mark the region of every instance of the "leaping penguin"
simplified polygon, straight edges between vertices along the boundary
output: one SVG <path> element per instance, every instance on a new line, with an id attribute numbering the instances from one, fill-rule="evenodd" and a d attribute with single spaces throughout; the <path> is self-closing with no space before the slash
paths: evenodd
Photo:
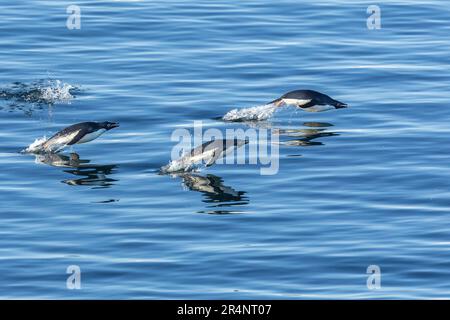
<path id="1" fill-rule="evenodd" d="M 316 91 L 310 90 L 296 90 L 287 93 L 283 95 L 279 98 L 272 101 L 268 104 L 273 104 L 277 107 L 283 105 L 294 105 L 306 111 L 311 112 L 319 112 L 334 109 L 346 108 L 348 105 L 339 101 L 335 100 L 327 95 L 321 93 Z"/>
<path id="2" fill-rule="evenodd" d="M 161 173 L 171 173 L 181 171 L 191 171 L 197 163 L 204 162 L 206 167 L 208 167 L 212 165 L 220 158 L 240 147 L 249 143 L 249 140 L 233 139 L 219 139 L 206 142 L 201 145 L 194 148 L 190 152 L 179 159 L 171 161 L 169 164 L 161 168 Z"/>
<path id="3" fill-rule="evenodd" d="M 80 144 L 89 142 L 96 139 L 104 133 L 114 128 L 119 127 L 119 124 L 115 122 L 85 122 L 81 123 L 75 124 L 66 128 L 52 136 L 52 137 L 43 143 L 42 148 L 45 152 L 55 152 L 59 151 L 63 148 L 68 145 Z"/>

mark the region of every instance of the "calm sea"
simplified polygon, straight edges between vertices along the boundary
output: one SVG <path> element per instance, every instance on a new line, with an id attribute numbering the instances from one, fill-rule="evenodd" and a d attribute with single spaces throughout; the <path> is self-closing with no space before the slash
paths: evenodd
<path id="1" fill-rule="evenodd" d="M 239 1 L 43 1 L 2 1 L 0 15 L 0 298 L 104 299 L 109 298 L 293 299 L 450 298 L 450 105 L 450 5 L 445 1 Z M 195 121 L 202 121 L 204 129 L 271 129 L 280 132 L 279 171 L 273 175 L 260 175 L 260 165 L 216 165 L 196 173 L 180 176 L 160 175 L 158 169 L 169 162 L 175 142 L 170 139 L 174 129 L 192 129 Z M 350 108 L 312 114 L 289 108 L 261 124 L 227 123 L 216 119 L 232 109 L 261 105 L 293 89 L 315 89 L 349 104 Z M 94 141 L 46 158 L 19 152 L 32 142 L 79 121 L 118 121 L 122 125 Z M 67 29 L 67 8 L 74 3 L 81 9 L 81 29 Z M 377 4 L 381 11 L 381 29 L 367 29 L 368 5 Z M 78 266 L 81 271 L 81 289 L 67 289 L 68 266 Z M 368 286 L 367 267 L 379 266 L 381 286 Z M 69 159 L 72 151 L 81 158 L 75 166 Z"/>

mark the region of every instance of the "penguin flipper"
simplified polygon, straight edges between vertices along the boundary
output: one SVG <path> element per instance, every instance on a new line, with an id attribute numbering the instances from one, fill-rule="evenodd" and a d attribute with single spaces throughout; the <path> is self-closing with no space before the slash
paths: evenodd
<path id="1" fill-rule="evenodd" d="M 297 105 L 301 108 L 309 108 L 319 104 L 316 100 L 313 99 L 306 103 L 301 105 Z"/>
<path id="2" fill-rule="evenodd" d="M 206 167 L 208 167 L 214 164 L 219 157 L 220 157 L 221 153 L 222 152 L 216 151 L 214 151 L 213 154 L 206 164 Z"/>
<path id="3" fill-rule="evenodd" d="M 84 137 L 86 133 L 85 134 L 85 130 L 79 130 L 68 144 L 67 142 L 67 145 L 73 145 L 77 143 L 79 141 Z"/>

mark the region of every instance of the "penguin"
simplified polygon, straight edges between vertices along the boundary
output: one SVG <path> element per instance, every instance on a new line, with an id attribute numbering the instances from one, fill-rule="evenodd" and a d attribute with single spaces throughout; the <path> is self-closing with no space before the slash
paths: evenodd
<path id="1" fill-rule="evenodd" d="M 114 128 L 119 127 L 119 124 L 115 122 L 84 122 L 82 123 L 75 124 L 64 129 L 54 135 L 49 139 L 43 143 L 42 148 L 45 152 L 58 152 L 63 148 L 68 145 L 80 144 L 89 142 L 96 139 L 104 133 Z"/>
<path id="2" fill-rule="evenodd" d="M 236 139 L 220 139 L 212 140 L 194 148 L 187 154 L 177 160 L 173 160 L 168 165 L 161 167 L 161 173 L 171 173 L 179 171 L 191 171 L 196 164 L 204 162 L 206 167 L 212 166 L 218 159 L 240 147 L 249 143 L 248 139 L 244 140 L 234 138 Z"/>
<path id="3" fill-rule="evenodd" d="M 216 160 L 220 158 L 231 151 L 244 145 L 250 142 L 247 140 L 243 140 L 234 138 L 236 139 L 224 139 L 212 140 L 201 145 L 191 150 L 189 157 L 191 161 L 195 162 L 202 161 L 202 160 L 206 161 L 206 167 L 213 165 L 216 161 Z"/>
<path id="4" fill-rule="evenodd" d="M 316 91 L 310 90 L 296 90 L 287 93 L 276 99 L 267 104 L 273 104 L 277 107 L 284 105 L 293 105 L 297 106 L 306 111 L 311 112 L 319 112 L 334 109 L 346 108 L 348 105 L 339 101 L 335 100 L 327 95 Z"/>

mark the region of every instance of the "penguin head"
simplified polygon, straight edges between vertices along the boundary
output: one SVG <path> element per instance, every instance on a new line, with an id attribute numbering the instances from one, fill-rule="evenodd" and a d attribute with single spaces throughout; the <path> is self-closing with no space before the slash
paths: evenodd
<path id="1" fill-rule="evenodd" d="M 337 109 L 343 108 L 347 108 L 348 106 L 347 104 L 337 101 L 336 99 L 335 102 L 334 101 L 333 106 Z"/>
<path id="2" fill-rule="evenodd" d="M 119 123 L 115 122 L 110 122 L 106 121 L 101 123 L 101 127 L 107 130 L 109 130 L 113 129 L 117 127 L 119 127 Z"/>

